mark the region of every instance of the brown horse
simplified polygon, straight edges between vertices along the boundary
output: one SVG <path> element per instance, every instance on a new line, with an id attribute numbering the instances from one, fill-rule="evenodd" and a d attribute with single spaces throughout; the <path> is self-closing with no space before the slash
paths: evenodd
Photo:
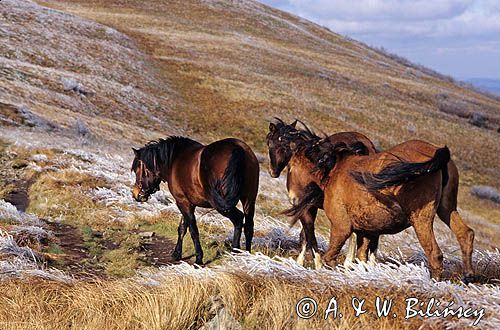
<path id="1" fill-rule="evenodd" d="M 305 124 L 301 122 L 305 129 L 300 130 L 296 128 L 297 120 L 288 125 L 276 117 L 276 122 L 269 125 L 269 132 L 267 136 L 270 163 L 269 174 L 276 179 L 287 165 L 287 188 L 290 201 L 295 207 L 307 195 L 311 195 L 309 190 L 313 190 L 321 185 L 321 176 L 319 172 L 314 170 L 316 165 L 314 162 L 320 162 L 320 159 L 312 160 L 305 154 L 322 139 L 314 134 Z M 316 268 L 322 267 L 321 260 L 314 231 L 314 224 L 318 209 L 323 209 L 323 197 L 319 196 L 313 200 L 307 201 L 307 209 L 302 211 L 299 218 L 302 225 L 302 229 L 300 237 L 300 242 L 302 249 L 297 259 L 298 264 L 303 265 L 306 252 L 310 252 L 314 259 Z M 359 154 L 371 154 L 376 152 L 374 145 L 366 136 L 355 132 L 340 132 L 325 138 L 333 145 L 344 143 L 356 149 Z M 357 241 L 359 247 L 357 255 L 361 260 L 366 253 L 370 242 Z M 348 258 L 352 261 L 357 239 L 354 233 Z M 370 252 L 374 253 L 377 246 L 378 238 L 370 247 Z M 291 215 L 295 213 L 294 207 L 284 213 Z M 326 165 L 332 168 L 334 163 Z"/>
<path id="2" fill-rule="evenodd" d="M 182 215 L 178 228 L 178 241 L 172 256 L 177 260 L 181 259 L 182 253 L 182 242 L 188 227 L 195 247 L 197 264 L 202 264 L 203 255 L 194 213 L 196 207 L 213 208 L 232 221 L 234 228 L 232 246 L 235 250 L 240 248 L 240 240 L 243 227 L 246 241 L 246 250 L 250 251 L 254 228 L 253 220 L 259 179 L 259 165 L 256 157 L 252 150 L 243 142 L 237 139 L 226 139 L 214 142 L 206 146 L 189 138 L 172 136 L 158 141 L 150 142 L 138 150 L 133 149 L 135 154 L 132 169 L 136 176 L 136 181 L 132 191 L 134 199 L 140 202 L 146 202 L 149 196 L 159 190 L 161 181 L 166 181 L 171 192 Z M 243 213 L 235 207 L 240 200 L 242 204 Z"/>
<path id="3" fill-rule="evenodd" d="M 332 145 L 329 141 L 324 140 L 316 147 L 323 150 L 324 157 L 333 158 L 336 166 L 331 170 L 320 165 L 316 168 L 323 174 L 324 190 L 324 210 L 331 223 L 330 246 L 324 257 L 325 262 L 334 266 L 341 248 L 353 231 L 359 236 L 376 239 L 382 234 L 394 234 L 412 226 L 428 258 L 432 277 L 436 279 L 441 279 L 443 267 L 443 256 L 434 236 L 433 227 L 435 213 L 449 226 L 456 236 L 461 248 L 464 265 L 464 281 L 469 281 L 473 279 L 472 257 L 474 233 L 463 221 L 457 211 L 458 173 L 456 166 L 451 160 L 449 150 L 446 146 L 441 148 L 423 141 L 414 140 L 403 143 L 380 153 L 364 156 L 354 154 L 350 147 L 345 144 Z"/>

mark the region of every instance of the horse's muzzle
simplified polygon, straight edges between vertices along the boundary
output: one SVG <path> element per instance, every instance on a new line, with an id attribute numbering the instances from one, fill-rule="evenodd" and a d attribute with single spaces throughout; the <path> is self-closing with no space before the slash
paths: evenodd
<path id="1" fill-rule="evenodd" d="M 144 195 L 139 187 L 135 186 L 134 187 L 132 190 L 132 195 L 134 199 L 138 202 L 145 202 L 147 201 L 149 196 Z"/>
<path id="2" fill-rule="evenodd" d="M 144 203 L 142 202 L 147 202 L 148 198 L 147 196 L 141 195 L 136 195 L 138 196 L 133 196 L 136 201 L 139 202 Z"/>
<path id="3" fill-rule="evenodd" d="M 271 168 L 269 168 L 268 171 L 269 175 L 273 178 L 277 178 L 281 175 L 280 174 L 279 172 L 274 170 Z"/>

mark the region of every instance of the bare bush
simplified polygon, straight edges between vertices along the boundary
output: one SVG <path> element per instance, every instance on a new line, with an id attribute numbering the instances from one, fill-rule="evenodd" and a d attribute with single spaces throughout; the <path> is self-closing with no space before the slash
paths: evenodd
<path id="1" fill-rule="evenodd" d="M 91 136 L 91 132 L 87 125 L 81 120 L 78 118 L 75 122 L 73 126 L 73 128 L 76 134 L 77 135 L 82 138 L 90 138 Z"/>
<path id="2" fill-rule="evenodd" d="M 486 199 L 492 201 L 496 203 L 500 203 L 500 192 L 496 189 L 494 187 L 488 186 L 473 186 L 470 191 L 472 195 L 473 195 L 481 199 Z"/>
<path id="3" fill-rule="evenodd" d="M 487 127 L 487 117 L 484 113 L 478 112 L 473 112 L 469 120 L 470 123 L 475 126 L 483 128 Z"/>

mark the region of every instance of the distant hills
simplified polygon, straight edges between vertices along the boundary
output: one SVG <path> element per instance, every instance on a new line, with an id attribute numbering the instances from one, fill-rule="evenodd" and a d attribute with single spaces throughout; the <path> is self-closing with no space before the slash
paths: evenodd
<path id="1" fill-rule="evenodd" d="M 476 87 L 485 91 L 492 92 L 498 94 L 500 94 L 500 79 L 480 78 L 471 78 L 473 79 L 468 79 L 464 81 L 468 83 L 469 83 Z"/>

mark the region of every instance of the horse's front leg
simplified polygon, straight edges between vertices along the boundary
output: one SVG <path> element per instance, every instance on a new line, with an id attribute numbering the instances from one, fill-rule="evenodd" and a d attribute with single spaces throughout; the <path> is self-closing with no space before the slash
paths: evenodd
<path id="1" fill-rule="evenodd" d="M 203 253 L 199 237 L 199 232 L 198 230 L 194 213 L 195 207 L 189 204 L 184 206 L 180 204 L 179 208 L 182 214 L 185 221 L 185 225 L 189 228 L 190 234 L 193 241 L 194 247 L 195 247 L 196 259 L 195 263 L 200 265 L 203 264 Z"/>
<path id="2" fill-rule="evenodd" d="M 312 256 L 314 260 L 315 266 L 316 269 L 320 269 L 323 265 L 316 238 L 314 224 L 317 213 L 317 207 L 310 207 L 304 214 L 304 216 L 300 218 L 305 238 L 305 242 L 302 242 L 302 250 L 297 260 L 298 263 L 302 266 L 304 262 L 305 256 L 306 251 L 311 251 Z"/>
<path id="3" fill-rule="evenodd" d="M 183 215 L 181 217 L 178 228 L 178 238 L 176 246 L 172 255 L 174 259 L 174 260 L 179 261 L 182 257 L 182 248 L 183 240 L 188 228 L 187 222 Z"/>

